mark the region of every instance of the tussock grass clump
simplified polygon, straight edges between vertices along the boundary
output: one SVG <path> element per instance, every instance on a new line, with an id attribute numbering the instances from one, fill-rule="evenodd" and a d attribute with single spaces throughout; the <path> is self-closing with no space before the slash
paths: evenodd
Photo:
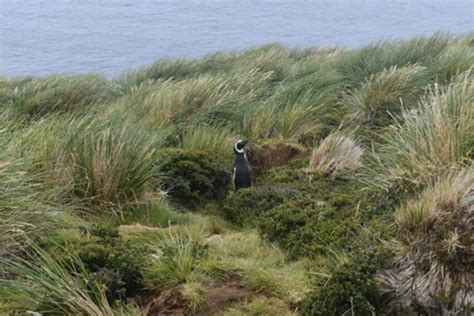
<path id="1" fill-rule="evenodd" d="M 352 110 L 356 118 L 363 121 L 374 121 L 375 119 L 390 118 L 390 113 L 399 113 L 401 109 L 402 104 L 412 104 L 414 100 L 419 94 L 422 87 L 427 83 L 426 76 L 419 75 L 424 71 L 423 67 L 415 65 L 408 65 L 410 66 L 398 67 L 394 66 L 372 75 L 356 90 L 351 94 L 346 97 L 344 102 L 351 112 Z"/>
<path id="2" fill-rule="evenodd" d="M 458 75 L 474 67 L 474 46 L 470 46 L 458 44 L 451 46 L 447 47 L 444 51 L 434 63 L 433 68 L 434 73 L 436 77 L 436 81 L 442 84 L 446 84 Z"/>
<path id="3" fill-rule="evenodd" d="M 64 225 L 61 211 L 73 210 L 73 205 L 60 205 L 56 199 L 65 192 L 62 188 L 45 188 L 41 181 L 43 177 L 41 174 L 29 174 L 27 170 L 31 169 L 32 161 L 24 157 L 18 157 L 16 151 L 16 138 L 10 139 L 10 134 L 5 130 L 0 130 L 0 164 L 0 215 L 2 219 L 0 223 L 0 257 L 7 257 L 18 252 L 25 243 L 40 235 L 44 234 L 53 228 Z"/>
<path id="4" fill-rule="evenodd" d="M 233 92 L 228 88 L 229 83 L 227 79 L 205 75 L 194 78 L 191 78 L 177 82 L 170 80 L 160 81 L 150 86 L 145 86 L 138 89 L 129 95 L 117 101 L 116 107 L 124 112 L 123 115 L 133 118 L 142 125 L 156 129 L 175 123 L 179 119 L 181 124 L 189 121 L 193 114 L 199 113 L 209 107 L 218 104 L 230 96 Z"/>
<path id="5" fill-rule="evenodd" d="M 273 138 L 284 140 L 291 140 L 296 141 L 301 140 L 304 136 L 314 132 L 319 128 L 318 124 L 315 124 L 315 118 L 320 112 L 317 107 L 304 104 L 295 103 L 295 104 L 286 106 L 280 110 L 274 109 L 278 114 L 271 134 Z"/>
<path id="6" fill-rule="evenodd" d="M 114 82 L 114 91 L 119 95 L 126 95 L 132 89 L 140 86 L 147 82 L 172 79 L 177 80 L 183 79 L 194 72 L 193 69 L 192 64 L 189 60 L 183 59 L 176 59 L 174 60 L 160 60 L 148 66 L 145 66 L 138 69 L 126 72 Z"/>
<path id="7" fill-rule="evenodd" d="M 474 255 L 472 246 L 474 226 L 474 169 L 472 166 L 446 176 L 439 180 L 423 192 L 419 198 L 408 202 L 395 213 L 395 220 L 399 233 L 398 241 L 391 244 L 397 255 L 393 269 L 383 271 L 380 275 L 381 285 L 384 291 L 395 294 L 396 300 L 392 303 L 401 305 L 405 308 L 414 308 L 429 313 L 448 313 L 459 314 L 472 312 L 474 292 L 472 288 L 474 277 L 472 269 Z"/>
<path id="8" fill-rule="evenodd" d="M 118 211 L 123 204 L 140 202 L 146 193 L 147 183 L 153 175 L 154 153 L 153 140 L 134 129 L 119 129 L 107 128 L 100 131 L 85 132 L 81 139 L 74 140 L 70 147 L 63 153 L 66 164 L 70 167 L 69 175 L 73 185 L 73 191 L 78 197 L 86 199 L 91 203 Z"/>
<path id="9" fill-rule="evenodd" d="M 7 294 L 7 301 L 13 300 L 15 306 L 22 306 L 24 311 L 33 308 L 41 312 L 56 314 L 87 315 L 114 315 L 112 310 L 101 287 L 94 281 L 82 262 L 77 256 L 71 256 L 69 262 L 57 261 L 46 252 L 33 244 L 29 251 L 27 258 L 17 257 L 11 259 L 1 258 L 0 263 L 8 272 L 16 276 L 16 279 L 2 280 L 0 282 L 10 293 L 23 293 L 19 296 Z M 17 298 L 21 298 L 22 302 L 14 302 Z"/>
<path id="10" fill-rule="evenodd" d="M 187 282 L 182 285 L 180 289 L 181 294 L 191 310 L 196 310 L 205 304 L 205 288 L 203 284 L 199 282 Z"/>
<path id="11" fill-rule="evenodd" d="M 404 122 L 392 127 L 391 131 L 384 136 L 386 143 L 377 155 L 373 156 L 374 161 L 365 168 L 366 177 L 365 181 L 369 186 L 387 189 L 396 184 L 402 180 L 415 186 L 427 184 L 455 166 L 465 164 L 472 157 L 474 145 L 474 77 L 468 72 L 461 75 L 446 88 L 435 85 L 426 98 L 421 101 L 416 111 L 404 111 L 402 119 Z"/>
<path id="12" fill-rule="evenodd" d="M 319 126 L 315 122 L 317 116 L 320 112 L 318 107 L 303 103 L 296 103 L 283 106 L 277 103 L 269 103 L 271 102 L 258 105 L 246 112 L 243 119 L 243 132 L 253 139 L 260 139 L 273 138 L 281 140 L 291 140 L 296 141 L 301 140 L 303 136 L 310 134 L 316 131 Z"/>
<path id="13" fill-rule="evenodd" d="M 362 164 L 361 158 L 363 153 L 363 150 L 356 140 L 350 136 L 345 136 L 340 130 L 332 133 L 324 139 L 318 147 L 314 149 L 311 158 L 307 171 L 311 173 L 318 172 L 336 177 L 358 169 Z"/>
<path id="14" fill-rule="evenodd" d="M 37 193 L 35 186 L 24 172 L 24 162 L 19 160 L 3 160 L 0 153 L 0 214 L 2 217 L 0 224 L 0 256 L 4 257 L 18 249 L 18 242 L 28 235 L 39 233 L 48 225 L 50 208 L 45 204 L 35 199 Z"/>
<path id="15" fill-rule="evenodd" d="M 232 149 L 234 137 L 231 129 L 224 127 L 219 127 L 208 125 L 201 125 L 199 126 L 192 126 L 189 130 L 185 132 L 181 140 L 180 145 L 183 149 L 192 149 L 206 151 L 210 152 L 221 158 L 230 158 L 232 154 Z"/>
<path id="16" fill-rule="evenodd" d="M 150 289 L 163 289 L 190 282 L 195 282 L 202 281 L 205 277 L 203 272 L 198 265 L 198 261 L 200 257 L 204 256 L 205 250 L 199 243 L 188 236 L 184 236 L 176 232 L 170 231 L 161 235 L 161 238 L 156 241 L 154 254 L 150 258 L 148 267 L 144 271 L 146 283 Z M 188 291 L 184 290 L 185 294 Z"/>
<path id="17" fill-rule="evenodd" d="M 347 52 L 339 62 L 338 68 L 347 78 L 348 83 L 353 87 L 357 87 L 372 75 L 383 71 L 383 70 L 394 66 L 401 67 L 418 64 L 422 66 L 430 66 L 432 62 L 451 42 L 452 37 L 445 33 L 437 33 L 431 36 L 425 36 L 415 37 L 410 39 L 391 42 L 385 41 L 381 41 L 373 43 L 356 51 Z"/>
<path id="18" fill-rule="evenodd" d="M 10 99 L 12 93 L 15 89 L 19 89 L 30 81 L 34 79 L 34 77 L 27 76 L 25 77 L 10 78 L 0 75 L 0 111 L 4 111 L 7 106 Z"/>
<path id="19" fill-rule="evenodd" d="M 108 83 L 105 78 L 97 74 L 89 74 L 87 75 L 74 76 L 60 75 L 52 75 L 42 78 L 34 78 L 19 86 L 20 87 L 13 88 L 8 96 L 8 101 L 6 102 L 14 113 L 31 117 L 43 116 L 52 112 L 60 112 L 60 113 L 84 110 L 88 106 L 99 103 L 103 100 L 107 91 L 106 87 Z"/>

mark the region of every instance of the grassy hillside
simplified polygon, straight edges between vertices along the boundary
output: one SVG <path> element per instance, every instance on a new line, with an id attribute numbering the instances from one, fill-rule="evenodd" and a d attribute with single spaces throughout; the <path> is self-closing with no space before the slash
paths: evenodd
<path id="1" fill-rule="evenodd" d="M 228 54 L 218 53 L 196 60 L 163 60 L 108 80 L 100 74 L 77 75 L 56 74 L 44 77 L 0 78 L 0 315 L 38 312 L 46 314 L 93 315 L 338 315 L 471 313 L 474 306 L 474 34 L 455 38 L 445 33 L 393 42 L 376 42 L 360 49 L 326 48 L 290 49 L 274 44 Z M 254 188 L 231 192 L 232 143 L 241 137 L 249 140 L 248 155 L 257 175 Z"/>

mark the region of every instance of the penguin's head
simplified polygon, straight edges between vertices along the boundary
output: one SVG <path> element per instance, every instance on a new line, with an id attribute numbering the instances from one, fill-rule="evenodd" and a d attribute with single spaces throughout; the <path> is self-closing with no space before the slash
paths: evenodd
<path id="1" fill-rule="evenodd" d="M 244 152 L 244 146 L 245 146 L 247 142 L 244 140 L 238 140 L 234 145 L 234 152 L 237 154 L 243 154 Z"/>

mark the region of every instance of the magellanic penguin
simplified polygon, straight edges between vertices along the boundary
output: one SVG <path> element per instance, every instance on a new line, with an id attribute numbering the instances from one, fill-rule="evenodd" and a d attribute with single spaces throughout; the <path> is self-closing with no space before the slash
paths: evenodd
<path id="1" fill-rule="evenodd" d="M 237 192 L 241 188 L 251 188 L 251 181 L 253 177 L 253 172 L 244 150 L 244 147 L 247 141 L 239 140 L 234 144 L 235 159 L 233 166 L 233 181 L 235 192 Z"/>

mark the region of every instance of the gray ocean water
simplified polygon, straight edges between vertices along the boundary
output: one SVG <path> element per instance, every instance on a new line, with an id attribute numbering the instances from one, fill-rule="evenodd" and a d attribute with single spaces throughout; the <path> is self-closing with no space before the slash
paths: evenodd
<path id="1" fill-rule="evenodd" d="M 220 50 L 236 50 L 271 42 L 278 42 L 291 47 L 340 44 L 349 47 L 356 47 L 380 38 L 391 39 L 431 33 L 441 30 L 459 34 L 474 30 L 474 0 L 266 0 L 78 0 L 0 0 L 0 74 L 12 76 L 17 75 L 43 75 L 55 72 L 82 73 L 92 71 L 100 71 L 108 75 L 114 75 L 136 66 L 146 64 L 163 57 L 199 57 Z"/>

